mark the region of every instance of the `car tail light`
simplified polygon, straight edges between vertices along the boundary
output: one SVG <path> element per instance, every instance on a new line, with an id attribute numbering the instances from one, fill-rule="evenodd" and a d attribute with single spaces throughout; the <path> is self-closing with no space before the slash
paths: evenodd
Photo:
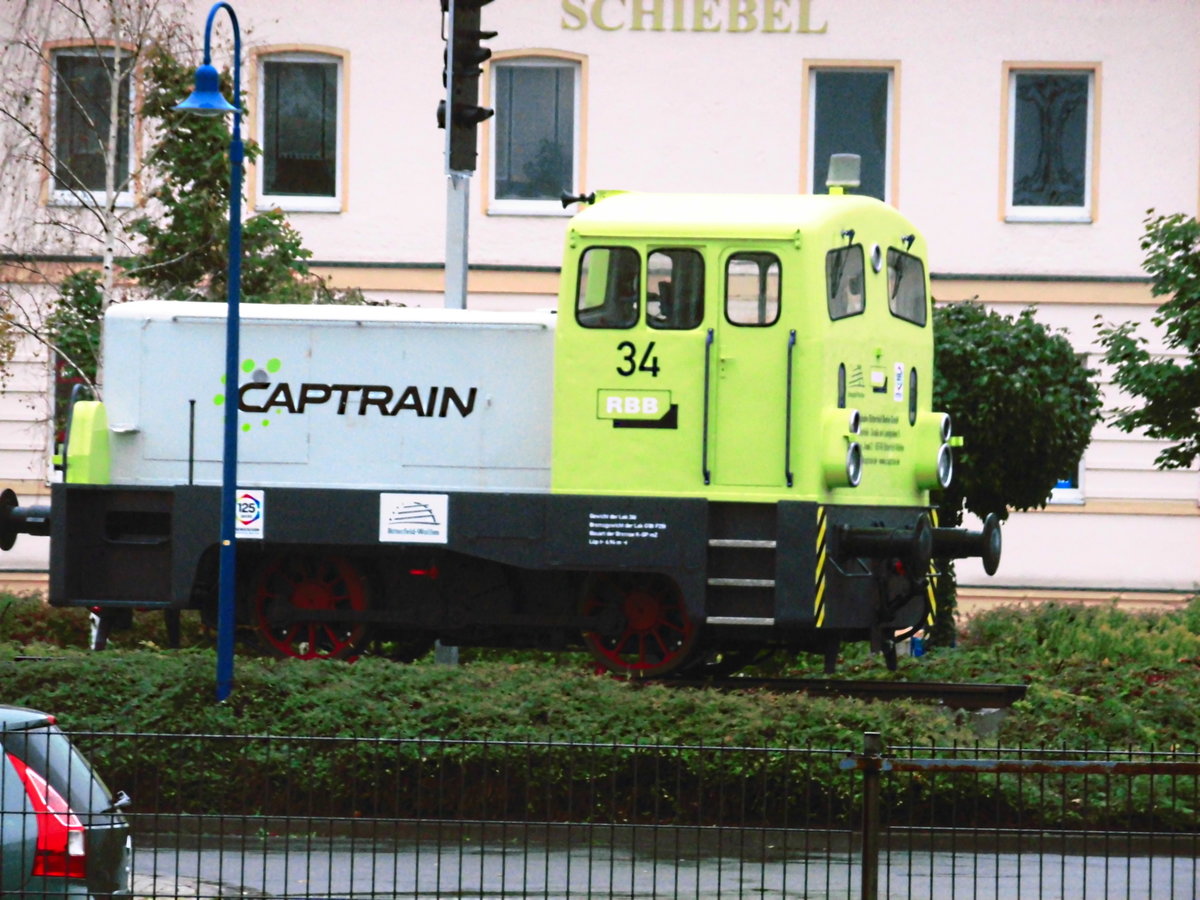
<path id="1" fill-rule="evenodd" d="M 84 827 L 79 819 L 56 789 L 52 786 L 36 771 L 12 754 L 7 755 L 21 778 L 34 810 L 38 827 L 38 834 L 32 875 L 44 877 L 86 877 L 86 857 Z"/>

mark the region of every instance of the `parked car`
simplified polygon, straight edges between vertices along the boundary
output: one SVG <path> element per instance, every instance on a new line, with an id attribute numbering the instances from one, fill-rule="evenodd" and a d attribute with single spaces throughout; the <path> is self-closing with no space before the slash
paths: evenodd
<path id="1" fill-rule="evenodd" d="M 128 823 L 120 811 L 130 802 L 122 791 L 115 798 L 48 713 L 23 708 L 0 705 L 0 878 L 0 892 L 4 897 L 47 898 L 101 898 L 131 894 L 131 843 Z"/>

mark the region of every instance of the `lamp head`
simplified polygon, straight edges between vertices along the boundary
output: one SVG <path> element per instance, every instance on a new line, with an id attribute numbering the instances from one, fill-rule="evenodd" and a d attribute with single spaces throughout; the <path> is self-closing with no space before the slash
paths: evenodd
<path id="1" fill-rule="evenodd" d="M 239 111 L 236 107 L 228 102 L 220 90 L 218 73 L 215 67 L 205 63 L 197 68 L 195 74 L 195 88 L 188 98 L 177 105 L 176 109 L 204 116 L 217 116 Z"/>

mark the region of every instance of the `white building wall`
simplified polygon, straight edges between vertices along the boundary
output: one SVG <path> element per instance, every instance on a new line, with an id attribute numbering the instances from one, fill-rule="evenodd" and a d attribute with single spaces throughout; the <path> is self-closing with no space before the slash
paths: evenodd
<path id="1" fill-rule="evenodd" d="M 43 494 L 48 472 L 48 451 L 49 383 L 47 357 L 44 347 L 26 336 L 18 341 L 13 359 L 0 376 L 0 486 L 13 486 L 20 494 Z"/>

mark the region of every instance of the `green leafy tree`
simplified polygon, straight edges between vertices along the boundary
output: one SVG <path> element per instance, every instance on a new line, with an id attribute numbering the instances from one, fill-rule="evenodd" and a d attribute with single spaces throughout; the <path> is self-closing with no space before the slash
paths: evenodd
<path id="1" fill-rule="evenodd" d="M 1104 362 L 1113 367 L 1113 383 L 1141 403 L 1108 411 L 1114 425 L 1127 433 L 1143 427 L 1147 437 L 1174 442 L 1157 455 L 1156 464 L 1161 469 L 1187 468 L 1200 456 L 1200 221 L 1182 214 L 1156 215 L 1152 209 L 1147 214 L 1141 246 L 1146 255 L 1142 266 L 1151 277 L 1152 295 L 1166 298 L 1151 321 L 1164 331 L 1164 346 L 1182 359 L 1152 355 L 1134 323 L 1116 325 L 1100 322 L 1100 342 L 1105 349 Z"/>
<path id="2" fill-rule="evenodd" d="M 96 386 L 100 363 L 100 332 L 105 306 L 104 278 L 102 272 L 94 269 L 80 269 L 66 276 L 60 284 L 58 298 L 46 319 L 43 330 L 44 336 L 62 363 L 61 379 L 56 379 L 53 414 L 56 441 L 61 441 L 65 432 L 74 385 L 83 384 L 95 395 L 99 394 Z"/>
<path id="3" fill-rule="evenodd" d="M 98 282 L 105 305 L 120 299 L 123 288 L 116 275 L 121 260 L 131 255 L 128 226 L 136 208 L 123 202 L 143 175 L 137 154 L 129 154 L 131 86 L 150 46 L 184 47 L 195 28 L 182 5 L 149 0 L 8 0 L 0 17 L 0 183 L 0 249 L 7 275 L 0 287 L 0 383 L 22 340 L 36 359 L 42 353 L 52 360 L 59 351 L 46 322 L 58 304 L 73 302 L 77 285 L 60 294 L 64 258 L 93 258 L 102 274 Z M 45 109 L 57 109 L 60 118 L 44 120 Z M 69 50 L 54 43 L 70 38 Z"/>
<path id="4" fill-rule="evenodd" d="M 1015 318 L 990 311 L 978 303 L 965 302 L 936 306 L 934 315 L 935 349 L 934 408 L 951 414 L 955 434 L 963 437 L 964 445 L 956 449 L 954 477 L 950 487 L 934 495 L 941 526 L 959 526 L 965 510 L 982 518 L 993 512 L 1004 521 L 1010 511 L 1044 507 L 1057 482 L 1077 469 L 1099 417 L 1100 398 L 1093 371 L 1085 366 L 1064 334 L 1053 332 L 1035 319 L 1033 308 L 1025 308 Z M 952 561 L 940 560 L 938 569 L 949 574 L 938 583 L 939 616 L 934 640 L 944 645 L 953 641 L 954 585 Z"/>
<path id="5" fill-rule="evenodd" d="M 46 319 L 45 332 L 64 364 L 64 377 L 80 380 L 94 388 L 100 358 L 99 331 L 104 309 L 104 297 L 101 272 L 91 269 L 83 269 L 74 272 L 64 278 L 60 285 L 60 297 Z"/>

